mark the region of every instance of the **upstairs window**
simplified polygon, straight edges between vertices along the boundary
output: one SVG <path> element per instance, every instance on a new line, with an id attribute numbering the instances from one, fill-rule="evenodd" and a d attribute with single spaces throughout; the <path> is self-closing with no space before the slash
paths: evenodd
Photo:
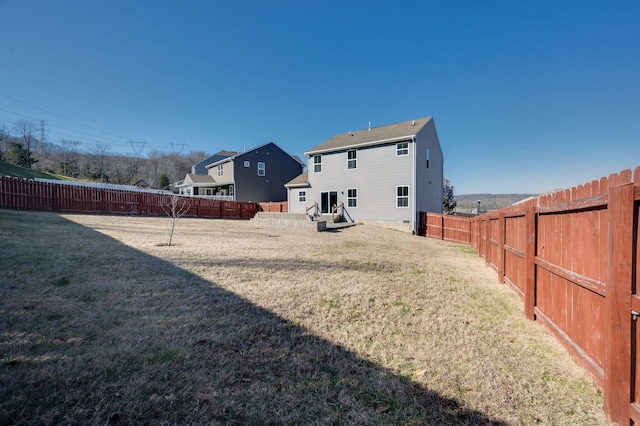
<path id="1" fill-rule="evenodd" d="M 428 148 L 426 151 L 426 168 L 429 169 L 430 167 L 430 151 Z"/>
<path id="2" fill-rule="evenodd" d="M 322 160 L 320 155 L 314 155 L 313 157 L 314 169 L 314 173 L 320 173 L 322 169 Z"/>
<path id="3" fill-rule="evenodd" d="M 404 208 L 409 206 L 409 187 L 407 186 L 398 186 L 397 189 L 397 198 L 396 196 L 397 201 L 396 206 L 400 208 Z"/>
<path id="4" fill-rule="evenodd" d="M 347 189 L 347 206 L 350 208 L 356 208 L 357 206 L 357 189 L 353 188 L 349 189 Z"/>
<path id="5" fill-rule="evenodd" d="M 264 162 L 258 162 L 257 165 L 257 170 L 258 176 L 265 176 L 266 173 L 265 164 Z"/>
<path id="6" fill-rule="evenodd" d="M 357 167 L 357 154 L 356 150 L 350 150 L 348 151 L 347 152 L 347 160 L 348 158 L 347 164 L 347 168 L 350 169 L 356 169 Z"/>
<path id="7" fill-rule="evenodd" d="M 306 202 L 306 191 L 299 191 L 298 196 L 298 200 L 301 204 L 302 203 Z"/>
<path id="8" fill-rule="evenodd" d="M 249 168 L 250 166 L 250 161 L 244 161 L 244 166 L 245 168 Z"/>
<path id="9" fill-rule="evenodd" d="M 409 147 L 408 142 L 401 142 L 396 145 L 396 154 L 397 156 L 408 155 L 409 153 Z"/>
<path id="10" fill-rule="evenodd" d="M 217 176 L 223 176 L 223 164 L 221 164 L 217 166 Z"/>

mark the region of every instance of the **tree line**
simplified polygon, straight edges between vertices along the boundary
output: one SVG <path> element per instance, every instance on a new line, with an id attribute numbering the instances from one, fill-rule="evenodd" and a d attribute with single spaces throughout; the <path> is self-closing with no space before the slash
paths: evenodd
<path id="1" fill-rule="evenodd" d="M 153 150 L 143 157 L 139 154 L 145 142 L 129 141 L 133 151 L 130 155 L 113 153 L 107 143 L 101 142 L 88 143 L 81 140 L 61 139 L 56 143 L 43 140 L 38 136 L 40 127 L 35 121 L 21 119 L 16 121 L 10 126 L 0 123 L 0 160 L 23 167 L 89 181 L 129 185 L 142 180 L 149 184 L 152 188 L 167 189 L 169 185 L 184 178 L 185 174 L 190 172 L 192 165 L 210 156 L 202 151 L 192 151 L 186 154 Z"/>

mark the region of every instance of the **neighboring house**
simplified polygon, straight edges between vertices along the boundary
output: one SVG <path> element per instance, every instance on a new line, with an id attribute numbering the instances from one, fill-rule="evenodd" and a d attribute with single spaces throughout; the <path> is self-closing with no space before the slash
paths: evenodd
<path id="1" fill-rule="evenodd" d="M 419 211 L 442 212 L 443 156 L 433 119 L 428 117 L 385 126 L 340 134 L 304 153 L 309 160 L 308 172 L 300 175 L 286 184 L 288 191 L 289 213 L 313 213 L 313 208 L 316 204 L 320 214 L 331 214 L 333 206 L 342 206 L 353 220 L 386 226 L 417 233 Z"/>
<path id="2" fill-rule="evenodd" d="M 223 195 L 216 192 L 215 180 L 210 175 L 202 174 L 188 173 L 183 181 L 178 182 L 175 186 L 179 189 L 179 193 L 184 195 L 203 196 L 208 196 Z M 228 200 L 233 200 L 230 196 Z"/>
<path id="3" fill-rule="evenodd" d="M 207 175 L 208 171 L 206 167 L 208 165 L 219 161 L 226 158 L 239 154 L 238 152 L 228 151 L 223 150 L 193 165 L 191 172 L 192 174 Z"/>
<path id="4" fill-rule="evenodd" d="M 271 142 L 245 152 L 221 157 L 205 166 L 207 175 L 193 174 L 187 174 L 182 182 L 176 185 L 181 194 L 189 195 L 223 197 L 227 199 L 238 201 L 252 201 L 256 202 L 265 201 L 285 201 L 287 197 L 287 190 L 284 185 L 293 178 L 301 173 L 306 165 L 297 157 L 289 155 L 274 143 Z"/>

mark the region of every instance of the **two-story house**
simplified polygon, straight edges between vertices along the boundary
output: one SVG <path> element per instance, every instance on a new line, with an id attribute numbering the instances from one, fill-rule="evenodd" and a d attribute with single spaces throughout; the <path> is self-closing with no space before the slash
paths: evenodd
<path id="1" fill-rule="evenodd" d="M 207 175 L 193 174 L 187 174 L 182 182 L 176 186 L 181 194 L 202 196 L 221 197 L 228 200 L 257 202 L 264 201 L 285 201 L 287 197 L 287 191 L 284 185 L 293 178 L 301 173 L 305 166 L 299 158 L 288 154 L 271 141 L 264 145 L 254 148 L 242 153 L 223 152 L 209 164 L 205 165 Z"/>
<path id="2" fill-rule="evenodd" d="M 311 208 L 316 205 L 320 214 L 329 214 L 335 206 L 342 206 L 353 220 L 396 228 L 411 232 L 417 232 L 419 211 L 442 212 L 443 156 L 433 119 L 429 117 L 389 125 L 340 134 L 304 153 L 310 161 L 308 171 L 287 183 L 289 207 L 289 212 L 296 213 L 312 212 Z"/>

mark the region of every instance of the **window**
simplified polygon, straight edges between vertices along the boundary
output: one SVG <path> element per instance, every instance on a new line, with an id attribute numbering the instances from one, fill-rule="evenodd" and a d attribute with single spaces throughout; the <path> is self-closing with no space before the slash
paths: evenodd
<path id="1" fill-rule="evenodd" d="M 396 155 L 399 156 L 404 155 L 408 155 L 409 153 L 408 142 L 401 142 L 403 143 L 398 143 L 396 146 Z"/>
<path id="2" fill-rule="evenodd" d="M 250 167 L 250 161 L 244 161 L 244 167 L 246 168 Z"/>
<path id="3" fill-rule="evenodd" d="M 409 187 L 407 186 L 398 186 L 397 189 L 397 207 L 408 207 L 409 205 Z"/>
<path id="4" fill-rule="evenodd" d="M 258 162 L 257 165 L 257 170 L 258 176 L 265 176 L 266 172 L 265 167 L 265 163 L 263 162 Z"/>
<path id="5" fill-rule="evenodd" d="M 314 167 L 314 173 L 320 173 L 322 168 L 321 156 L 320 155 L 316 155 L 313 157 Z"/>
<path id="6" fill-rule="evenodd" d="M 357 208 L 357 189 L 353 188 L 349 189 L 347 189 L 347 206 L 351 208 Z"/>
<path id="7" fill-rule="evenodd" d="M 211 194 L 212 196 L 212 189 L 208 188 L 206 190 L 206 195 L 210 196 Z"/>
<path id="8" fill-rule="evenodd" d="M 221 164 L 217 166 L 217 176 L 223 176 L 223 164 Z"/>
<path id="9" fill-rule="evenodd" d="M 426 168 L 429 169 L 430 167 L 430 151 L 428 148 L 426 151 Z"/>
<path id="10" fill-rule="evenodd" d="M 306 202 L 306 191 L 299 191 L 298 196 L 298 201 L 302 203 L 305 202 Z"/>
<path id="11" fill-rule="evenodd" d="M 348 151 L 347 152 L 347 157 L 348 159 L 347 164 L 347 168 L 350 169 L 356 169 L 357 167 L 357 155 L 356 150 L 350 150 Z"/>

